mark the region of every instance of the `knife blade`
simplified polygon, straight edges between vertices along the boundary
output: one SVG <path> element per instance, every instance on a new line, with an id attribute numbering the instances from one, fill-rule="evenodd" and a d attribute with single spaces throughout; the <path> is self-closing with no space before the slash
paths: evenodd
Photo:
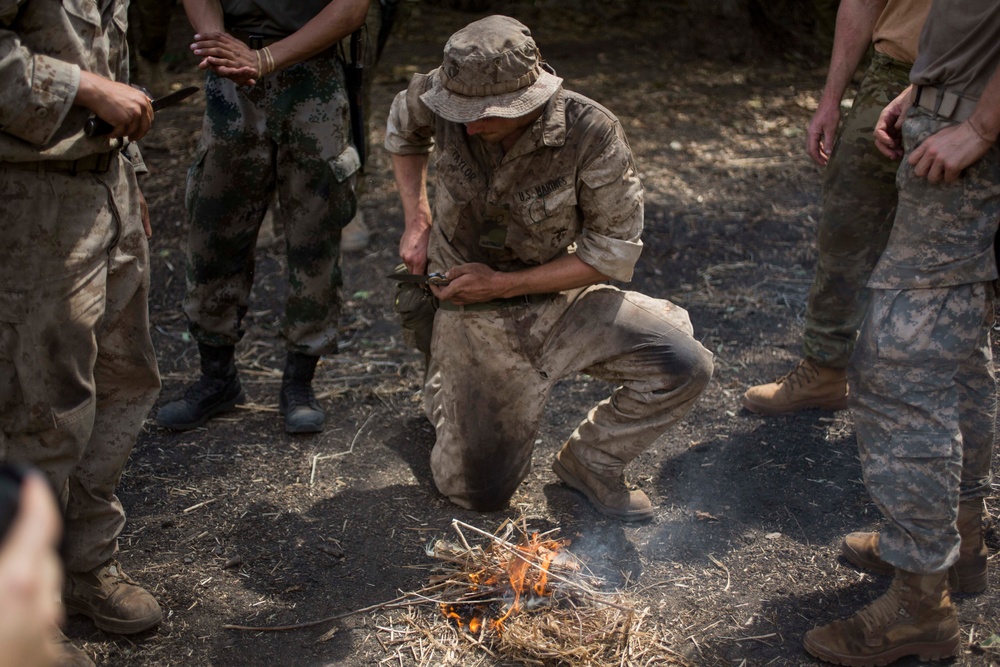
<path id="1" fill-rule="evenodd" d="M 201 89 L 196 86 L 189 86 L 150 101 L 154 112 L 174 105 L 189 97 Z M 102 119 L 95 116 L 87 120 L 84 126 L 84 131 L 87 136 L 91 137 L 102 136 L 111 133 L 113 126 Z"/>
<path id="2" fill-rule="evenodd" d="M 446 286 L 451 281 L 442 273 L 437 272 L 427 275 L 403 273 L 397 273 L 389 274 L 385 277 L 401 282 L 424 284 L 429 284 L 439 286 Z"/>

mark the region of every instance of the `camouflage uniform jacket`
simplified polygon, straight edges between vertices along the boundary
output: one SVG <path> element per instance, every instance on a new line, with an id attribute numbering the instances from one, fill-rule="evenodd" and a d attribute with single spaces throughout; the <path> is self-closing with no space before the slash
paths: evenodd
<path id="1" fill-rule="evenodd" d="M 418 98 L 430 85 L 430 76 L 417 74 L 394 101 L 390 111 L 385 147 L 395 154 L 427 154 L 437 146 L 434 222 L 428 248 L 429 270 L 441 271 L 466 262 L 480 262 L 502 271 L 514 271 L 543 264 L 573 252 L 587 264 L 615 280 L 629 281 L 642 248 L 643 192 L 624 132 L 616 117 L 594 101 L 565 90 L 556 91 L 539 118 L 508 152 L 467 133 L 465 125 L 447 121 L 433 114 Z"/>
<path id="2" fill-rule="evenodd" d="M 126 46 L 127 0 L 106 0 L 100 4 L 92 0 L 0 0 L 0 157 L 0 161 L 17 162 L 51 159 L 72 160 L 113 149 L 119 145 L 118 140 L 85 137 L 82 129 L 91 112 L 73 103 L 79 87 L 81 69 L 115 81 L 127 81 Z M 103 14 L 98 5 L 105 5 Z"/>

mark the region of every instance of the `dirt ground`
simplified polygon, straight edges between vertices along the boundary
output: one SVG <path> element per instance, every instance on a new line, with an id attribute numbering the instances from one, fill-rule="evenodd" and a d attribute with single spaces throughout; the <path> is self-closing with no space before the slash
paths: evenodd
<path id="1" fill-rule="evenodd" d="M 539 530 L 557 529 L 609 586 L 631 590 L 668 647 L 661 664 L 716 665 L 818 665 L 801 649 L 801 635 L 813 625 L 847 615 L 882 591 L 888 580 L 859 572 L 838 558 L 838 542 L 847 531 L 878 528 L 879 515 L 864 491 L 849 415 L 818 412 L 768 420 L 740 410 L 739 397 L 747 386 L 784 374 L 799 357 L 803 313 L 813 268 L 821 173 L 804 155 L 804 131 L 823 83 L 822 64 L 789 54 L 761 58 L 741 21 L 703 13 L 670 13 L 671 3 L 630 3 L 629 7 L 661 6 L 655 16 L 602 3 L 593 12 L 574 12 L 557 2 L 493 2 L 495 11 L 515 15 L 531 27 L 546 58 L 572 88 L 605 104 L 622 118 L 647 191 L 645 245 L 632 287 L 688 308 L 699 340 L 717 355 L 715 378 L 690 415 L 638 459 L 629 472 L 660 509 L 651 523 L 626 526 L 595 513 L 550 472 L 551 458 L 582 416 L 609 388 L 584 376 L 564 379 L 553 395 L 536 449 L 535 466 L 507 511 L 479 515 L 451 505 L 434 490 L 428 469 L 433 432 L 419 409 L 422 356 L 404 345 L 390 302 L 393 289 L 382 276 L 395 266 L 401 214 L 382 140 L 386 107 L 411 74 L 437 66 L 446 36 L 479 15 L 416 3 L 384 54 L 373 89 L 373 147 L 361 206 L 374 235 L 367 250 L 346 255 L 341 354 L 322 360 L 316 384 L 329 419 L 325 433 L 306 437 L 286 436 L 276 408 L 284 351 L 277 334 L 286 274 L 282 242 L 260 251 L 247 336 L 237 350 L 250 404 L 191 433 L 168 432 L 148 422 L 119 487 L 128 518 L 119 555 L 127 571 L 156 594 L 166 613 L 160 628 L 128 639 L 104 634 L 82 619 L 72 619 L 68 632 L 104 665 L 116 667 L 199 665 L 221 666 L 419 665 L 418 653 L 384 643 L 381 629 L 395 622 L 391 611 L 373 610 L 299 630 L 260 632 L 225 629 L 232 624 L 275 626 L 311 621 L 366 608 L 423 587 L 428 575 L 427 541 L 450 533 L 453 518 L 491 531 L 506 518 L 523 515 Z M 200 129 L 203 98 L 199 96 L 161 114 L 143 146 L 152 173 L 143 182 L 153 221 L 151 315 L 163 378 L 160 406 L 197 376 L 197 355 L 181 309 L 184 286 L 185 175 Z M 996 583 L 984 594 L 957 598 L 964 640 L 957 666 L 999 665 L 1000 597 Z M 186 48 L 191 33 L 178 7 L 167 65 L 175 84 L 200 83 Z M 1000 499 L 988 501 L 993 517 L 1000 513 Z M 989 537 L 996 570 L 996 530 Z M 480 665 L 505 664 L 484 656 Z"/>

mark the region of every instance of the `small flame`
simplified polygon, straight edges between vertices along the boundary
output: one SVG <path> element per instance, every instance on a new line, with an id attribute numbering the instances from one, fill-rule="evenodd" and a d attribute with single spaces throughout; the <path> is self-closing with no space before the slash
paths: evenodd
<path id="1" fill-rule="evenodd" d="M 479 633 L 484 626 L 498 633 L 503 633 L 505 621 L 521 609 L 535 607 L 538 599 L 551 597 L 553 593 L 550 584 L 550 567 L 560 554 L 560 549 L 567 545 L 569 540 L 558 540 L 542 539 L 536 532 L 522 538 L 505 567 L 499 571 L 482 570 L 466 574 L 469 592 L 481 592 L 494 596 L 498 594 L 509 601 L 502 613 L 495 603 L 477 603 L 473 601 L 461 604 L 441 603 L 442 615 L 454 622 L 459 629 L 467 627 L 469 632 Z"/>

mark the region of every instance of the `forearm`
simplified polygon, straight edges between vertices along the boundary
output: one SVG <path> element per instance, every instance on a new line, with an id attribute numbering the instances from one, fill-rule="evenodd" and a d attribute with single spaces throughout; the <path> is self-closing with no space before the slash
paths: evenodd
<path id="1" fill-rule="evenodd" d="M 605 281 L 608 277 L 584 262 L 574 254 L 569 254 L 542 265 L 514 272 L 500 272 L 496 274 L 499 286 L 499 297 L 509 297 L 530 294 L 553 293 L 586 286 Z"/>
<path id="2" fill-rule="evenodd" d="M 426 187 L 429 158 L 426 154 L 401 155 L 395 153 L 392 157 L 395 181 L 403 208 L 407 233 L 415 233 L 420 232 L 430 225 L 430 206 Z"/>
<path id="3" fill-rule="evenodd" d="M 273 58 L 276 70 L 286 68 L 310 58 L 328 49 L 352 33 L 366 22 L 369 0 L 340 0 L 331 2 L 318 14 L 295 33 L 271 45 L 269 50 Z"/>
<path id="4" fill-rule="evenodd" d="M 887 0 L 843 0 L 838 11 L 835 35 L 829 70 L 821 99 L 821 104 L 839 104 L 865 54 L 870 46 L 874 28 Z"/>
<path id="5" fill-rule="evenodd" d="M 183 4 L 186 14 L 195 34 L 203 35 L 211 33 L 224 31 L 224 15 L 220 0 L 183 0 Z"/>
<path id="6" fill-rule="evenodd" d="M 968 121 L 977 135 L 989 142 L 996 143 L 1000 134 L 1000 67 L 998 67 L 993 74 Z"/>

